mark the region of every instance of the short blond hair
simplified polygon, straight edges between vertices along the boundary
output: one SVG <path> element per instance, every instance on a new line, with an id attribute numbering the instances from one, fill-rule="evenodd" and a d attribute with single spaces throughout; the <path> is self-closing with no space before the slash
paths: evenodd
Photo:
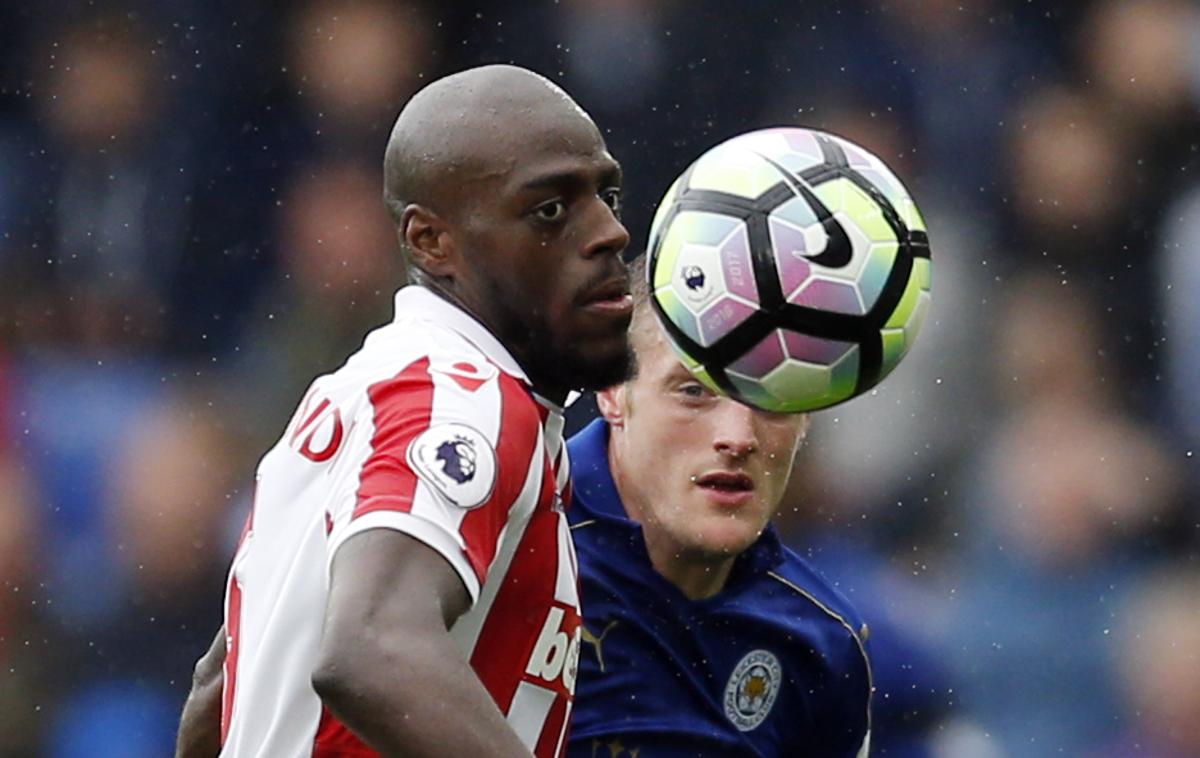
<path id="1" fill-rule="evenodd" d="M 630 291 L 633 302 L 633 313 L 628 329 L 633 360 L 628 380 L 635 378 L 638 372 L 638 351 L 649 346 L 651 339 L 666 339 L 666 334 L 650 300 L 650 288 L 645 275 L 646 255 L 641 255 L 630 263 L 631 274 Z"/>

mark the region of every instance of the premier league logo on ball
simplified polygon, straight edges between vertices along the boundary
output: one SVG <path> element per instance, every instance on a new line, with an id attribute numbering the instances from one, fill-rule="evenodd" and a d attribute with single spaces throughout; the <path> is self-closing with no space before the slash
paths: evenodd
<path id="1" fill-rule="evenodd" d="M 683 269 L 682 274 L 686 285 L 688 289 L 694 292 L 699 292 L 703 291 L 706 279 L 703 271 L 699 266 L 689 265 Z"/>

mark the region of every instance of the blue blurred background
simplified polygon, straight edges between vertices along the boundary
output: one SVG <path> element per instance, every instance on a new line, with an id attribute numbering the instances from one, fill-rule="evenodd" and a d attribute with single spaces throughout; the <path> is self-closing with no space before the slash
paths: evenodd
<path id="1" fill-rule="evenodd" d="M 848 593 L 871 623 L 876 675 L 874 754 L 897 756 L 1200 756 L 1200 126 L 1200 7 L 1187 0 L 760 2 L 593 0 L 471 2 L 200 0 L 90 3 L 0 2 L 0 756 L 165 757 L 193 666 L 219 624 L 225 570 L 246 509 L 254 468 L 313 376 L 337 366 L 390 311 L 390 294 L 403 279 L 393 231 L 380 201 L 382 146 L 401 102 L 420 85 L 452 70 L 493 60 L 525 64 L 561 83 L 598 121 L 628 177 L 624 217 L 640 250 L 656 200 L 677 173 L 704 149 L 742 130 L 784 123 L 828 129 L 868 146 L 905 179 L 929 221 L 935 276 L 932 314 L 910 358 L 871 395 L 817 415 L 779 522 L 788 540 Z"/>

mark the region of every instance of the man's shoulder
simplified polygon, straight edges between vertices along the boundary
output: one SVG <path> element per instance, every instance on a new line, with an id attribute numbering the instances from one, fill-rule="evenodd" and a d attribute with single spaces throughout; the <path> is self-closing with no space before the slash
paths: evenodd
<path id="1" fill-rule="evenodd" d="M 831 621 L 839 624 L 861 641 L 865 641 L 866 627 L 862 617 L 848 598 L 839 591 L 830 579 L 814 568 L 798 554 L 786 546 L 782 548 L 782 561 L 766 572 L 766 581 L 774 584 L 798 603 L 813 608 Z"/>
<path id="2" fill-rule="evenodd" d="M 407 372 L 425 377 L 431 382 L 441 379 L 462 390 L 468 398 L 483 385 L 505 375 L 482 350 L 456 331 L 428 320 L 401 318 L 377 328 L 367 335 L 361 347 L 338 369 L 315 380 L 325 385 L 370 388 L 392 380 Z"/>
<path id="3" fill-rule="evenodd" d="M 380 326 L 367 334 L 361 346 L 339 370 L 356 370 L 369 373 L 375 371 L 386 373 L 391 368 L 410 364 L 423 359 L 440 363 L 462 360 L 477 363 L 488 363 L 487 356 L 461 334 L 432 320 L 401 314 L 395 320 Z"/>
<path id="4" fill-rule="evenodd" d="M 511 447 L 519 447 L 521 456 L 534 441 L 543 422 L 536 401 L 521 380 L 502 370 L 485 352 L 455 330 L 426 320 L 398 319 L 369 333 L 363 344 L 339 369 L 314 379 L 294 415 L 292 424 L 303 424 L 314 414 L 318 417 L 337 411 L 348 426 L 354 418 L 376 434 L 353 438 L 371 446 L 391 438 L 386 430 L 442 429 L 480 438 L 477 442 L 500 452 L 501 437 L 513 437 Z"/>

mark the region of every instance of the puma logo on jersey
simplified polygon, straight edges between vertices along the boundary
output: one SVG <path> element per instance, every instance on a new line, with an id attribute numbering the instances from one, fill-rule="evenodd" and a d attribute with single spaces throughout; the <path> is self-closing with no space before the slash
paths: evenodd
<path id="1" fill-rule="evenodd" d="M 593 738 L 591 745 L 591 758 L 640 758 L 640 746 L 630 747 L 621 742 L 620 737 L 606 742 L 598 738 Z"/>
<path id="2" fill-rule="evenodd" d="M 561 679 L 562 685 L 567 691 L 573 693 L 577 674 L 580 643 L 580 625 L 577 614 L 571 613 L 570 618 L 562 607 L 554 606 L 549 611 L 531 655 L 525 673 L 542 679 L 548 682 L 554 682 Z"/>
<path id="3" fill-rule="evenodd" d="M 605 667 L 602 649 L 605 636 L 620 622 L 617 620 L 612 620 L 606 625 L 604 629 L 598 637 L 588 630 L 586 625 L 581 625 L 582 633 L 582 641 L 593 645 L 601 674 L 605 672 Z"/>

